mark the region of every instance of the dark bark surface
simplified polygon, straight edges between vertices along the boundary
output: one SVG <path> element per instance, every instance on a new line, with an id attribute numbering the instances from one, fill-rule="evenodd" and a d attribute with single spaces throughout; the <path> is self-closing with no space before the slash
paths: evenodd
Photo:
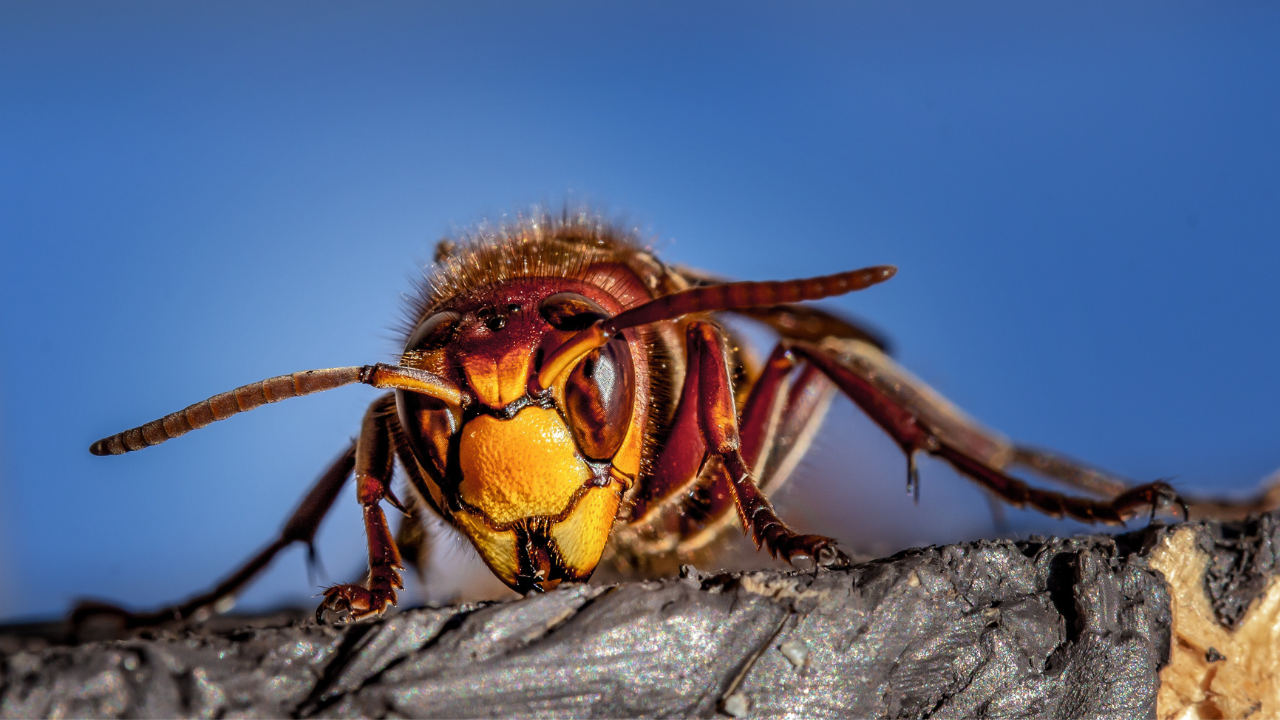
<path id="1" fill-rule="evenodd" d="M 1218 620 L 1224 626 L 1235 629 L 1253 600 L 1264 591 L 1268 582 L 1280 569 L 1280 511 L 1238 522 L 1205 525 L 1200 535 L 1200 546 L 1210 557 L 1206 571 L 1205 588 Z"/>
<path id="2" fill-rule="evenodd" d="M 683 578 L 608 586 L 575 586 L 513 602 L 408 610 L 377 622 L 338 628 L 294 618 L 231 630 L 211 626 L 119 641 L 38 647 L 57 627 L 0 628 L 0 716 L 384 716 L 445 717 L 538 716 L 571 717 L 710 716 L 718 713 L 808 717 L 1077 717 L 1154 715 L 1159 670 L 1168 657 L 1171 625 L 1168 588 L 1144 557 L 1165 530 L 1158 527 L 1127 535 L 974 543 L 914 550 L 847 569 L 805 573 L 685 574 Z M 1276 571 L 1277 518 L 1202 528 L 1203 545 L 1214 560 L 1205 584 L 1221 618 L 1230 622 Z"/>

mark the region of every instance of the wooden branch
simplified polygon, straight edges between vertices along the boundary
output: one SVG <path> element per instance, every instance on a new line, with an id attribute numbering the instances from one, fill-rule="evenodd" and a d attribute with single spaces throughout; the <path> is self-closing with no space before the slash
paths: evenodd
<path id="1" fill-rule="evenodd" d="M 1243 635 L 1253 624 L 1276 631 L 1280 617 L 1265 616 L 1267 603 L 1279 610 L 1280 514 L 1244 522 L 1157 527 L 1125 535 L 981 542 L 916 550 L 850 568 L 812 574 L 765 572 L 705 576 L 687 568 L 682 578 L 611 586 L 578 585 L 518 601 L 405 611 L 381 621 L 335 629 L 304 620 L 219 631 L 212 626 L 120 641 L 50 646 L 56 627 L 0 627 L 0 717 L 89 716 L 348 716 L 477 717 L 542 715 L 559 717 L 710 716 L 897 717 L 902 716 L 1171 717 L 1196 704 L 1204 717 L 1210 702 L 1226 716 L 1275 716 L 1277 684 L 1233 684 L 1238 699 L 1203 692 L 1206 674 L 1276 672 L 1275 652 L 1263 659 Z M 1198 648 L 1207 636 L 1225 647 Z"/>

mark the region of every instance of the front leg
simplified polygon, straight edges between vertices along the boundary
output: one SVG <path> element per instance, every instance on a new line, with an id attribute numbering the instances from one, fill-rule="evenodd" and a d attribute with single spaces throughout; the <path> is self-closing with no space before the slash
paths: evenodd
<path id="1" fill-rule="evenodd" d="M 760 490 L 750 468 L 761 458 L 770 408 L 775 405 L 772 395 L 781 389 L 785 371 L 769 373 L 758 382 L 747 415 L 748 441 L 745 445 L 740 437 L 736 406 L 729 376 L 726 352 L 720 330 L 710 323 L 698 321 L 689 324 L 687 334 L 687 372 L 672 437 L 659 459 L 655 477 L 692 477 L 705 461 L 713 457 L 720 460 L 712 481 L 727 486 L 744 528 L 759 546 L 767 547 L 771 554 L 794 562 L 804 555 L 824 566 L 846 559 L 832 538 L 816 535 L 801 535 L 791 529 L 780 519 L 769 501 Z"/>
<path id="2" fill-rule="evenodd" d="M 329 587 L 324 594 L 324 599 L 316 611 L 317 620 L 323 622 L 327 614 L 345 622 L 380 616 L 397 601 L 396 590 L 404 588 L 399 572 L 403 567 L 402 560 L 379 503 L 385 499 L 403 511 L 403 507 L 391 492 L 390 485 L 393 469 L 393 457 L 389 422 L 394 422 L 395 396 L 389 394 L 372 403 L 364 418 L 356 448 L 355 469 L 358 499 L 363 508 L 369 558 L 369 575 L 363 585 L 348 584 Z"/>

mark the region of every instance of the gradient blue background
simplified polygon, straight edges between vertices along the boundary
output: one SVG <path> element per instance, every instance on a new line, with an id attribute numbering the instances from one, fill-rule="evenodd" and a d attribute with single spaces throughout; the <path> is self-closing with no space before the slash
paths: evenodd
<path id="1" fill-rule="evenodd" d="M 145 452 L 114 458 L 90 457 L 89 442 L 242 383 L 294 370 L 388 360 L 402 293 L 442 232 L 541 202 L 587 201 L 630 218 L 668 259 L 747 279 L 786 278 L 886 262 L 902 268 L 889 284 L 833 303 L 890 332 L 906 365 L 994 428 L 1145 480 L 1173 475 L 1184 490 L 1243 490 L 1280 465 L 1280 10 L 1275 3 L 1082 3 L 498 4 L 16 3 L 0 3 L 0 619 L 56 615 L 80 595 L 150 606 L 199 589 L 268 540 L 315 475 L 353 433 L 373 389 L 350 388 L 261 410 Z M 903 495 L 903 458 L 850 406 L 842 404 L 783 502 L 797 523 L 834 533 L 869 552 L 994 534 L 982 495 L 942 465 L 927 461 L 920 508 Z M 344 497 L 320 544 L 331 578 L 353 575 L 364 560 L 356 503 Z M 242 601 L 245 608 L 312 602 L 300 551 L 292 551 Z M 1013 512 L 1014 533 L 1072 531 L 1078 527 Z"/>

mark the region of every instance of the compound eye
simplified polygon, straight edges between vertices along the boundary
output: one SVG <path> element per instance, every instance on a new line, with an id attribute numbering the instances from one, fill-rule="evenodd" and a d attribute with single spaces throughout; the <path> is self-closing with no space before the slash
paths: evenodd
<path id="1" fill-rule="evenodd" d="M 603 347 L 588 354 L 569 375 L 565 391 L 566 410 L 573 434 L 584 455 L 594 460 L 606 460 L 616 454 L 631 424 L 631 415 L 634 402 L 634 371 L 627 341 L 617 337 Z"/>
<path id="2" fill-rule="evenodd" d="M 429 351 L 438 349 L 446 345 L 452 339 L 461 318 L 459 313 L 451 311 L 444 311 L 432 315 L 419 324 L 409 338 L 406 344 L 406 351 Z"/>
<path id="3" fill-rule="evenodd" d="M 576 293 L 564 292 L 549 296 L 540 303 L 539 312 L 546 322 L 558 330 L 575 331 L 585 330 L 598 320 L 611 317 L 603 307 L 586 297 Z"/>

